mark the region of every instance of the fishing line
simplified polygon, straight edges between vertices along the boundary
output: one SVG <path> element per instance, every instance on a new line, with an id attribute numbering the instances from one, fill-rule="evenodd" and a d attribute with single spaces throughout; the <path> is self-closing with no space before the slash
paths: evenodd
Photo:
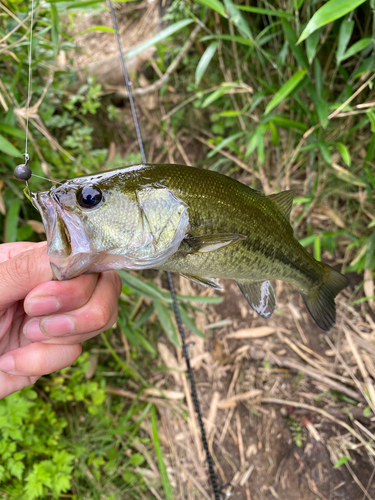
<path id="1" fill-rule="evenodd" d="M 193 374 L 190 363 L 188 349 L 186 344 L 184 331 L 181 318 L 178 307 L 176 295 L 171 274 L 168 270 L 167 275 L 171 293 L 176 320 L 182 343 L 183 351 L 186 363 L 191 386 L 191 391 L 198 419 L 204 449 L 205 449 L 211 482 L 215 498 L 215 500 L 220 500 L 220 489 L 217 483 L 212 458 L 209 449 L 197 392 Z M 109 0 L 110 9 L 120 55 L 121 59 L 124 76 L 127 88 L 136 132 L 143 163 L 147 163 L 135 107 L 132 95 L 131 84 L 129 80 L 119 35 L 113 7 L 112 0 Z"/>
<path id="2" fill-rule="evenodd" d="M 29 43 L 28 66 L 28 85 L 26 107 L 26 127 L 25 134 L 26 132 L 25 143 L 25 152 L 24 154 L 25 162 L 15 167 L 14 171 L 14 175 L 18 180 L 22 181 L 26 181 L 26 185 L 28 188 L 28 180 L 32 177 L 30 176 L 36 177 L 52 182 L 59 183 L 58 181 L 54 181 L 50 179 L 45 178 L 32 173 L 32 171 L 28 164 L 30 160 L 30 157 L 28 153 L 29 120 L 29 115 L 31 95 L 32 73 L 32 52 L 33 30 L 34 8 L 34 0 L 32 0 L 31 6 L 30 25 L 30 39 Z"/>
<path id="3" fill-rule="evenodd" d="M 121 43 L 118 31 L 116 20 L 112 3 L 112 0 L 109 0 L 113 24 L 116 36 L 119 51 L 125 80 L 132 112 L 134 124 L 137 136 L 140 151 L 143 163 L 146 163 L 146 158 L 144 150 L 143 143 L 141 135 L 135 107 L 132 95 L 131 86 L 126 68 L 124 55 L 122 49 Z"/>
<path id="4" fill-rule="evenodd" d="M 25 153 L 25 163 L 27 163 L 29 159 L 28 154 L 28 140 L 29 118 L 29 113 L 31 94 L 32 68 L 31 70 L 32 55 L 32 51 L 33 29 L 34 5 L 34 0 L 32 0 L 31 10 L 30 31 L 29 53 L 28 66 L 29 66 L 28 71 L 28 93 L 27 98 L 26 121 L 26 130 Z M 26 154 L 28 159 L 26 161 Z"/>

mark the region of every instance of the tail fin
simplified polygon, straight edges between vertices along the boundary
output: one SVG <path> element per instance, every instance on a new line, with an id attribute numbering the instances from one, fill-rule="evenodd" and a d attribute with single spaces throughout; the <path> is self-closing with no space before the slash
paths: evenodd
<path id="1" fill-rule="evenodd" d="M 343 275 L 328 265 L 324 264 L 325 268 L 325 272 L 323 281 L 309 289 L 307 293 L 300 292 L 311 315 L 319 327 L 326 331 L 330 330 L 335 323 L 336 319 L 336 308 L 334 300 L 338 293 L 345 288 L 349 284 L 349 280 Z"/>

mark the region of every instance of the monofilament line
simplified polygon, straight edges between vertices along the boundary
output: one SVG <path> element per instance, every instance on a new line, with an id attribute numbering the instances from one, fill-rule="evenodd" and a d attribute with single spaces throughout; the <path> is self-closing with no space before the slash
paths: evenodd
<path id="1" fill-rule="evenodd" d="M 26 156 L 28 152 L 28 139 L 29 117 L 29 111 L 31 95 L 32 68 L 31 70 L 32 53 L 33 28 L 34 4 L 34 0 L 32 0 L 31 10 L 30 31 L 29 53 L 28 64 L 28 89 L 26 109 L 26 133 L 25 152 Z"/>
<path id="2" fill-rule="evenodd" d="M 146 163 L 146 159 L 143 144 L 136 112 L 131 90 L 131 84 L 129 80 L 128 74 L 126 69 L 124 56 L 119 35 L 116 21 L 113 7 L 112 0 L 109 0 L 113 24 L 115 31 L 118 47 L 120 53 L 123 71 L 127 89 L 128 93 L 129 100 L 131 107 L 136 132 L 143 164 Z"/>

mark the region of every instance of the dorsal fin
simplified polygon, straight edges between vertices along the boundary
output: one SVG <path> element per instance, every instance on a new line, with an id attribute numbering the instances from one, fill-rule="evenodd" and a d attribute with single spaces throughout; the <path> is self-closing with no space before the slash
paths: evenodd
<path id="1" fill-rule="evenodd" d="M 290 214 L 292 207 L 294 195 L 294 190 L 288 190 L 278 193 L 267 196 L 267 198 L 272 200 L 277 206 L 281 212 L 286 218 L 289 222 L 290 218 Z"/>

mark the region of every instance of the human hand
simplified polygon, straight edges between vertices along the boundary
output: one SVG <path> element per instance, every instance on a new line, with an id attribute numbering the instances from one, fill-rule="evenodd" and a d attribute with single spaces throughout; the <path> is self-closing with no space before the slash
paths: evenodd
<path id="1" fill-rule="evenodd" d="M 81 342 L 90 338 L 109 328 L 117 320 L 117 300 L 121 290 L 121 281 L 117 273 L 112 271 L 96 274 L 83 275 L 68 281 L 51 281 L 52 273 L 49 262 L 46 243 L 23 243 L 9 243 L 0 245 L 0 399 L 35 382 L 41 376 L 71 365 L 81 355 Z"/>

